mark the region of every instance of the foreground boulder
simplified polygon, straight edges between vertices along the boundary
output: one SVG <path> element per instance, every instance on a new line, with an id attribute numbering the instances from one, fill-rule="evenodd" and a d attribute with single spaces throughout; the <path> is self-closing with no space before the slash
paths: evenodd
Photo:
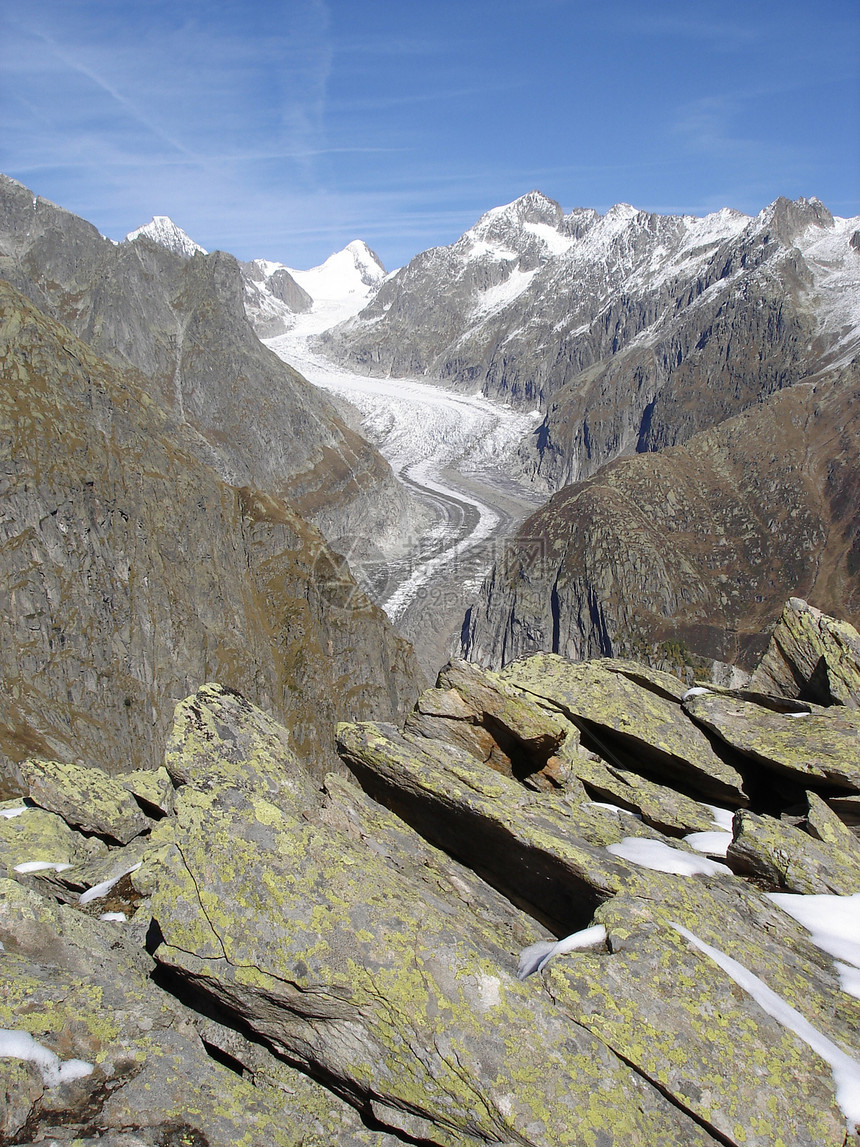
<path id="1" fill-rule="evenodd" d="M 770 643 L 749 684 L 751 689 L 787 697 L 804 699 L 822 705 L 838 704 L 860 709 L 860 633 L 849 623 L 828 616 L 799 598 L 790 598 L 771 636 Z"/>
<path id="2" fill-rule="evenodd" d="M 369 721 L 340 725 L 337 739 L 345 770 L 320 782 L 294 752 L 287 729 L 233 690 L 210 682 L 177 705 L 161 770 L 146 787 L 135 772 L 116 777 L 120 791 L 134 793 L 145 827 L 124 845 L 105 821 L 94 832 L 58 793 L 49 813 L 32 796 L 0 806 L 0 840 L 7 856 L 7 880 L 0 880 L 0 958 L 8 987 L 0 1011 L 0 1092 L 9 1096 L 0 1133 L 9 1143 L 306 1145 L 592 1147 L 669 1144 L 693 1147 L 813 1147 L 860 1142 L 860 957 L 851 942 L 860 909 L 860 844 L 842 814 L 860 790 L 813 773 L 784 789 L 773 763 L 732 749 L 696 720 L 696 698 L 652 670 L 538 658 L 498 675 L 454 663 L 420 702 L 408 729 Z M 68 859 L 45 868 L 18 863 L 37 842 Z M 749 700 L 741 701 L 766 734 L 779 699 Z M 628 703 L 628 724 L 596 718 L 618 704 L 619 687 Z M 797 738 L 816 727 L 807 716 L 791 722 Z M 715 782 L 726 799 L 709 804 Z"/>

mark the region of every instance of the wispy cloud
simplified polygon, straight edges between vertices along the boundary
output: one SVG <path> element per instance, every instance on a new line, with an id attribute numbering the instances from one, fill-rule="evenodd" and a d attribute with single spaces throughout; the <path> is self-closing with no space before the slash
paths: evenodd
<path id="1" fill-rule="evenodd" d="M 447 0 L 394 6 L 379 0 L 270 0 L 253 11 L 233 0 L 29 0 L 22 6 L 0 0 L 0 168 L 118 237 L 157 213 L 171 215 L 203 245 L 309 266 L 354 237 L 366 238 L 389 264 L 401 261 L 423 247 L 452 241 L 486 209 L 537 186 L 569 207 L 625 200 L 644 207 L 673 202 L 690 211 L 722 195 L 728 205 L 749 209 L 800 183 L 823 198 L 850 199 L 854 127 L 846 94 L 857 75 L 857 54 L 832 13 L 851 13 L 848 0 L 832 0 L 813 16 L 804 0 L 727 1 L 717 9 L 698 0 L 666 0 L 656 8 L 625 0 L 598 7 L 567 0 L 478 0 L 458 7 Z M 807 108 L 814 131 L 797 123 Z"/>

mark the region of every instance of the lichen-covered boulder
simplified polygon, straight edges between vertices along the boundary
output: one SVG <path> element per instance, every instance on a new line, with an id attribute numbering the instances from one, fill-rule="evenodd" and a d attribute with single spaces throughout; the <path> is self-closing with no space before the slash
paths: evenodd
<path id="1" fill-rule="evenodd" d="M 24 806 L 19 802 L 5 802 L 6 809 L 13 812 L 18 808 L 23 808 L 24 812 L 8 817 L 0 814 L 0 855 L 3 865 L 11 874 L 18 868 L 22 873 L 48 871 L 48 865 L 72 866 L 105 856 L 109 849 L 100 839 L 85 837 L 71 828 L 61 816 L 38 807 Z"/>
<path id="2" fill-rule="evenodd" d="M 329 1083 L 380 1124 L 403 1136 L 452 1147 L 470 1143 L 589 1144 L 710 1143 L 710 1137 L 679 1115 L 667 1099 L 583 1030 L 560 1019 L 556 1008 L 515 979 L 517 953 L 510 950 L 508 931 L 474 912 L 452 885 L 450 862 L 422 843 L 423 864 L 399 861 L 399 840 L 413 833 L 382 808 L 366 815 L 367 797 L 337 777 L 322 807 L 309 807 L 304 792 L 281 783 L 281 768 L 259 793 L 225 775 L 215 782 L 203 777 L 196 756 L 214 751 L 216 737 L 228 747 L 243 742 L 252 768 L 260 768 L 262 746 L 256 743 L 257 716 L 239 710 L 227 711 L 212 693 L 194 700 L 207 713 L 205 741 L 191 728 L 185 745 L 174 735 L 170 772 L 190 777 L 177 794 L 176 813 L 154 829 L 150 851 L 135 879 L 150 901 L 159 940 L 154 956 L 167 970 L 216 1002 L 222 1016 L 234 1017 L 269 1048 Z M 604 870 L 622 875 L 629 869 L 607 855 Z"/>
<path id="3" fill-rule="evenodd" d="M 136 769 L 130 772 L 118 775 L 117 779 L 135 798 L 148 815 L 154 815 L 156 819 L 160 816 L 167 815 L 172 812 L 174 800 L 174 786 L 166 769 L 162 766 L 155 770 Z"/>
<path id="4" fill-rule="evenodd" d="M 30 798 L 36 804 L 59 815 L 72 827 L 107 838 L 116 843 L 124 844 L 151 827 L 152 821 L 143 812 L 139 804 L 119 780 L 109 776 L 103 770 L 69 763 L 30 759 L 20 764 L 20 771 L 27 786 Z"/>
<path id="5" fill-rule="evenodd" d="M 785 777 L 807 787 L 816 783 L 855 792 L 860 791 L 860 712 L 843 707 L 824 708 L 807 706 L 810 711 L 783 712 L 733 696 L 711 693 L 692 697 L 683 705 L 691 717 L 733 749 L 769 772 Z"/>
<path id="6" fill-rule="evenodd" d="M 667 698 L 664 691 L 639 686 L 622 673 L 607 670 L 600 662 L 570 663 L 553 654 L 539 654 L 507 667 L 501 674 L 504 680 L 554 706 L 577 724 L 584 724 L 600 755 L 621 767 L 643 768 L 665 783 L 676 784 L 707 800 L 745 805 L 747 798 L 741 773 L 717 755 L 708 739 L 685 715 L 679 704 Z"/>
<path id="7" fill-rule="evenodd" d="M 608 855 L 602 846 L 620 840 L 624 835 L 617 823 L 589 813 L 585 818 L 562 798 L 528 792 L 518 782 L 490 770 L 452 746 L 402 735 L 391 726 L 363 723 L 338 727 L 338 746 L 342 756 L 366 791 L 396 812 L 431 841 L 486 876 L 491 883 L 554 928 L 569 931 L 588 922 L 599 901 L 620 891 L 633 876 L 628 865 Z"/>
<path id="8" fill-rule="evenodd" d="M 566 722 L 558 719 L 528 696 L 515 689 L 495 673 L 464 661 L 452 661 L 440 671 L 436 687 L 421 695 L 406 722 L 406 731 L 426 738 L 448 741 L 508 776 L 516 776 L 530 787 L 539 790 L 552 790 L 563 786 L 564 778 L 553 758 L 567 735 Z"/>
<path id="9" fill-rule="evenodd" d="M 818 1032 L 836 1039 L 835 1051 L 856 1059 L 860 1050 L 856 1025 L 860 1017 L 860 1002 L 842 993 L 830 960 L 809 944 L 796 924 L 755 891 L 738 882 L 703 882 L 654 874 L 653 895 L 645 897 L 618 896 L 601 907 L 594 918 L 607 928 L 606 948 L 555 958 L 542 975 L 543 989 L 572 1022 L 593 1032 L 722 1142 L 753 1147 L 810 1147 L 854 1141 L 846 1136 L 846 1115 L 837 1101 L 837 1083 L 829 1065 L 780 1020 L 765 1011 L 759 1001 L 694 941 L 732 957 Z M 856 1079 L 860 1081 L 860 1061 L 856 1063 Z"/>
<path id="10" fill-rule="evenodd" d="M 749 683 L 749 688 L 786 697 L 805 699 L 823 705 L 837 704 L 860 709 L 860 633 L 848 622 L 830 617 L 801 599 L 792 597 L 787 603 L 771 637 L 771 641 Z"/>
<path id="11" fill-rule="evenodd" d="M 759 816 L 747 810 L 741 810 L 735 817 L 734 838 L 727 851 L 727 860 L 735 871 L 755 877 L 776 891 L 787 891 L 806 894 L 827 894 L 850 895 L 860 891 L 860 852 L 855 838 L 851 847 L 841 838 L 833 843 L 819 839 L 790 824 L 768 816 Z M 819 808 L 813 816 L 820 823 L 823 818 Z M 853 836 L 845 829 L 846 836 Z"/>
<path id="12" fill-rule="evenodd" d="M 358 1114 L 334 1095 L 237 1033 L 205 1019 L 153 984 L 153 960 L 126 937 L 122 926 L 96 921 L 10 881 L 0 880 L 0 962 L 5 990 L 0 1005 L 0 1030 L 19 1033 L 18 1046 L 29 1037 L 39 1046 L 42 1062 L 56 1056 L 60 1072 L 46 1077 L 37 1063 L 12 1056 L 0 1033 L 0 1098 L 0 1142 L 114 1143 L 118 1147 L 158 1147 L 188 1145 L 230 1147 L 395 1147 L 390 1136 L 364 1128 Z M 63 1066 L 79 1063 L 64 1080 Z"/>

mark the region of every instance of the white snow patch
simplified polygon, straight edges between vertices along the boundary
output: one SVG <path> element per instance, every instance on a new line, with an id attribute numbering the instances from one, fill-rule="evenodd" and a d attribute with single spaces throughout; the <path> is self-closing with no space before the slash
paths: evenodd
<path id="1" fill-rule="evenodd" d="M 126 241 L 130 243 L 140 237 L 146 237 L 173 252 L 187 258 L 191 257 L 197 252 L 207 254 L 206 250 L 194 241 L 177 225 L 168 216 L 154 216 L 151 222 L 127 234 Z"/>
<path id="2" fill-rule="evenodd" d="M 833 1074 L 837 1101 L 850 1125 L 860 1124 L 860 1064 L 849 1056 L 827 1037 L 810 1024 L 801 1014 L 742 964 L 703 941 L 681 925 L 673 922 L 672 927 L 719 966 L 771 1016 L 796 1035 L 829 1065 Z"/>
<path id="3" fill-rule="evenodd" d="M 549 941 L 539 941 L 523 950 L 520 955 L 517 974 L 518 979 L 523 980 L 533 973 L 541 971 L 554 956 L 577 950 L 593 947 L 606 942 L 606 928 L 602 925 L 594 925 L 555 942 Z"/>
<path id="4" fill-rule="evenodd" d="M 817 307 L 823 329 L 835 339 L 834 363 L 846 361 L 856 352 L 860 338 L 860 251 L 850 247 L 851 236 L 860 229 L 860 217 L 846 218 L 835 217 L 833 227 L 822 227 L 812 223 L 795 241 L 813 275 Z"/>
<path id="5" fill-rule="evenodd" d="M 108 912 L 101 914 L 98 918 L 99 920 L 109 922 L 126 922 L 127 918 L 125 913 L 121 911 L 115 912 Z"/>
<path id="6" fill-rule="evenodd" d="M 21 807 L 16 807 L 4 809 L 0 809 L 0 816 L 1 816 L 7 819 L 12 819 L 28 811 L 28 806 L 19 806 Z"/>
<path id="7" fill-rule="evenodd" d="M 363 241 L 355 240 L 342 250 L 331 255 L 323 264 L 305 271 L 291 268 L 285 268 L 293 279 L 313 298 L 315 303 L 353 300 L 364 302 L 373 294 L 386 275 L 385 270 Z"/>
<path id="8" fill-rule="evenodd" d="M 572 238 L 561 233 L 555 228 L 548 224 L 532 222 L 524 222 L 523 228 L 543 241 L 551 255 L 555 256 L 563 253 L 570 249 L 574 242 Z"/>
<path id="9" fill-rule="evenodd" d="M 724 831 L 728 832 L 733 829 L 733 823 L 734 813 L 732 810 L 705 803 L 705 807 L 712 813 L 713 818 L 713 822 L 716 826 Z"/>
<path id="10" fill-rule="evenodd" d="M 708 875 L 731 874 L 731 869 L 721 863 L 671 847 L 658 840 L 633 837 L 626 837 L 619 843 L 607 846 L 607 851 L 614 855 L 648 869 L 677 875 L 690 876 L 700 874 Z"/>
<path id="11" fill-rule="evenodd" d="M 726 856 L 728 847 L 732 842 L 734 833 L 721 831 L 702 831 L 689 834 L 682 839 L 698 852 L 711 856 Z"/>
<path id="12" fill-rule="evenodd" d="M 860 999 L 860 970 L 852 965 L 838 961 L 834 961 L 834 966 L 838 973 L 842 990 L 846 993 Z"/>
<path id="13" fill-rule="evenodd" d="M 102 897 L 108 893 L 123 877 L 137 870 L 141 867 L 142 861 L 141 861 L 113 877 L 93 886 L 80 895 L 79 900 L 82 905 L 87 904 L 94 900 Z"/>
<path id="14" fill-rule="evenodd" d="M 705 687 L 697 686 L 689 689 L 682 695 L 682 702 L 698 696 L 711 694 L 713 691 Z"/>
<path id="15" fill-rule="evenodd" d="M 860 981 L 860 892 L 847 896 L 832 894 L 815 894 L 767 893 L 767 897 L 809 932 L 811 942 L 823 951 L 853 968 L 854 975 L 848 977 L 855 988 Z M 846 988 L 850 995 L 859 995 L 857 991 Z"/>
<path id="16" fill-rule="evenodd" d="M 94 1066 L 88 1062 L 73 1058 L 62 1063 L 56 1054 L 34 1040 L 33 1036 L 24 1030 L 0 1029 L 0 1057 L 20 1059 L 34 1063 L 41 1072 L 45 1087 L 50 1088 L 87 1076 L 93 1072 Z"/>
<path id="17" fill-rule="evenodd" d="M 60 872 L 72 867 L 71 863 L 61 862 L 37 861 L 31 861 L 19 864 L 14 867 L 14 871 L 25 874 L 48 870 L 53 870 Z"/>
<path id="18" fill-rule="evenodd" d="M 537 268 L 527 271 L 514 269 L 505 281 L 489 288 L 481 293 L 472 312 L 475 318 L 483 319 L 507 306 L 519 297 L 528 287 L 537 272 Z"/>
<path id="19" fill-rule="evenodd" d="M 596 807 L 631 816 L 641 821 L 641 815 L 632 811 L 608 802 L 589 801 L 588 804 L 592 807 Z"/>

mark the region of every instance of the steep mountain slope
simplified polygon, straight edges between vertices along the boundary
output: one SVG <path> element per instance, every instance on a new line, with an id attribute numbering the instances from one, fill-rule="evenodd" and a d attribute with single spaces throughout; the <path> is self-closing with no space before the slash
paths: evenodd
<path id="1" fill-rule="evenodd" d="M 543 406 L 547 417 L 523 453 L 523 466 L 554 489 L 588 475 L 616 456 L 673 445 L 822 368 L 847 361 L 860 345 L 860 220 L 835 220 L 819 200 L 777 201 L 754 219 L 726 209 L 706 218 L 659 216 L 619 204 L 603 216 L 585 209 L 564 215 L 557 204 L 534 191 L 506 207 L 489 212 L 454 245 L 425 252 L 383 284 L 368 307 L 324 338 L 325 351 L 371 372 L 399 376 L 418 373 L 475 388 L 514 403 Z"/>
<path id="2" fill-rule="evenodd" d="M 233 256 L 178 253 L 163 245 L 165 227 L 156 227 L 156 242 L 145 228 L 131 241 L 116 245 L 101 237 L 89 223 L 41 199 L 15 181 L 0 176 L 0 273 L 54 318 L 59 319 L 108 361 L 137 368 L 148 378 L 152 396 L 201 433 L 201 454 L 230 483 L 250 485 L 293 500 L 301 512 L 329 532 L 340 533 L 346 521 L 382 532 L 385 522 L 405 512 L 405 498 L 382 457 L 343 422 L 329 400 L 259 343 L 244 313 L 241 269 Z"/>
<path id="3" fill-rule="evenodd" d="M 860 487 L 860 366 L 855 365 L 781 392 L 711 430 L 694 436 L 685 446 L 614 461 L 588 480 L 566 487 L 527 520 L 483 587 L 464 629 L 464 650 L 469 657 L 489 665 L 504 664 L 535 650 L 552 650 L 574 659 L 601 655 L 647 657 L 651 664 L 684 671 L 713 659 L 750 668 L 787 596 L 805 596 L 816 606 L 850 619 L 860 614 L 860 543 L 857 531 L 857 492 Z"/>
<path id="4" fill-rule="evenodd" d="M 159 765 L 175 701 L 213 677 L 277 715 L 290 729 L 293 745 L 319 773 L 331 767 L 334 722 L 364 714 L 394 718 L 416 692 L 418 676 L 412 651 L 357 588 L 344 564 L 290 505 L 251 488 L 228 485 L 202 460 L 200 435 L 152 398 L 148 379 L 105 363 L 70 332 L 37 310 L 6 283 L 0 283 L 0 432 L 3 462 L 0 556 L 0 744 L 7 774 L 29 754 L 98 765 L 111 772 Z"/>

